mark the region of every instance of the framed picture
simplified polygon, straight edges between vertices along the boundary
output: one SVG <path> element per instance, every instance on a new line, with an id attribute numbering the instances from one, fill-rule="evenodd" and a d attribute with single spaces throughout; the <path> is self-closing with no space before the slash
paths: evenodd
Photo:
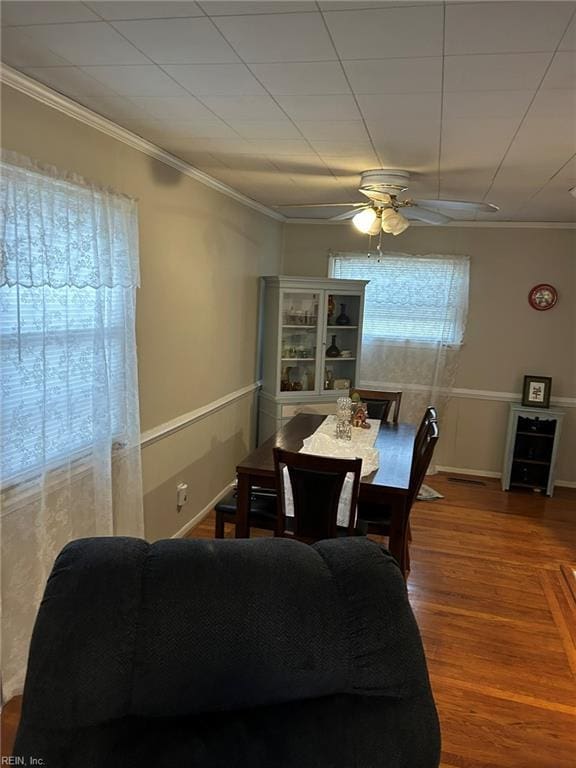
<path id="1" fill-rule="evenodd" d="M 549 377 L 525 375 L 524 380 L 522 402 L 522 406 L 548 408 L 550 403 L 551 383 L 552 379 Z"/>

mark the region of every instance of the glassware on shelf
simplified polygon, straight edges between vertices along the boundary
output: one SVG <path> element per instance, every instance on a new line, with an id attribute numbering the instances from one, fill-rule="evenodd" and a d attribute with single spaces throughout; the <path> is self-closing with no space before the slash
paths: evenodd
<path id="1" fill-rule="evenodd" d="M 330 294 L 328 297 L 327 318 L 327 324 L 330 325 L 333 323 L 334 314 L 336 309 L 336 304 L 334 298 L 334 296 Z"/>
<path id="2" fill-rule="evenodd" d="M 342 303 L 340 306 L 340 313 L 336 319 L 336 324 L 344 326 L 350 325 L 350 317 L 346 313 L 346 305 Z"/>
<path id="3" fill-rule="evenodd" d="M 334 387 L 334 379 L 332 370 L 325 368 L 324 389 L 327 390 L 332 390 Z"/>
<path id="4" fill-rule="evenodd" d="M 336 344 L 336 335 L 332 335 L 332 341 L 331 345 L 327 348 L 326 353 L 326 357 L 336 358 L 340 356 L 340 350 Z"/>

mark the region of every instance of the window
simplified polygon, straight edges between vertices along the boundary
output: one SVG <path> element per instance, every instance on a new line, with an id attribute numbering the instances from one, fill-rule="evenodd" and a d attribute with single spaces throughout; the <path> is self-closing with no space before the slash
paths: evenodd
<path id="1" fill-rule="evenodd" d="M 137 213 L 134 201 L 88 185 L 22 165 L 3 163 L 0 279 L 0 481 L 13 480 L 33 471 L 54 469 L 81 456 L 109 456 L 112 444 L 134 442 L 138 430 L 136 364 L 134 333 L 135 291 L 138 280 Z"/>
<path id="2" fill-rule="evenodd" d="M 370 342 L 410 341 L 424 343 L 461 344 L 464 334 L 467 309 L 469 273 L 469 260 L 465 257 L 421 256 L 382 253 L 374 256 L 359 254 L 336 254 L 330 258 L 330 276 L 336 278 L 369 280 L 366 290 L 364 315 L 363 338 Z"/>
<path id="3" fill-rule="evenodd" d="M 79 454 L 98 443 L 99 435 L 111 433 L 120 440 L 126 434 L 124 408 L 126 383 L 123 361 L 124 337 L 124 303 L 127 298 L 123 289 L 64 286 L 56 288 L 47 286 L 29 287 L 4 285 L 0 287 L 1 394 L 0 416 L 2 425 L 1 466 L 0 478 L 10 479 L 41 466 L 57 465 L 59 460 Z"/>

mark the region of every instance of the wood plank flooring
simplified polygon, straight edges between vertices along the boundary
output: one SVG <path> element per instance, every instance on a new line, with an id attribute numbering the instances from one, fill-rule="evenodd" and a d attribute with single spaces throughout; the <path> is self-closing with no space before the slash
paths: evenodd
<path id="1" fill-rule="evenodd" d="M 448 475 L 437 475 L 428 482 L 446 497 L 439 501 L 417 503 L 412 514 L 411 572 L 408 583 L 409 594 L 423 637 L 433 687 L 441 721 L 443 745 L 442 768 L 573 768 L 576 764 L 576 584 L 574 580 L 576 561 L 576 491 L 557 488 L 553 499 L 526 492 L 503 493 L 494 480 L 483 480 L 484 485 L 469 485 L 451 481 Z M 3 756 L 16 724 L 19 701 L 11 702 L 4 711 Z M 214 522 L 212 513 L 189 534 L 194 537 L 213 538 Z"/>

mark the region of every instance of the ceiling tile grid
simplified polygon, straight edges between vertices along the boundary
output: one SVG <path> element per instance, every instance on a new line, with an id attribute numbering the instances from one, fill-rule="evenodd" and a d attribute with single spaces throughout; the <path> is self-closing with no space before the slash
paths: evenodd
<path id="1" fill-rule="evenodd" d="M 371 167 L 403 168 L 412 172 L 409 195 L 488 200 L 502 206 L 495 219 L 576 221 L 576 200 L 569 195 L 576 153 L 576 3 L 551 1 L 447 2 L 344 0 L 337 2 L 153 1 L 43 2 L 3 2 L 2 7 L 2 58 L 7 64 L 161 146 L 268 206 L 360 200 L 356 190 L 360 172 Z M 302 216 L 301 209 L 281 209 L 289 216 Z"/>

